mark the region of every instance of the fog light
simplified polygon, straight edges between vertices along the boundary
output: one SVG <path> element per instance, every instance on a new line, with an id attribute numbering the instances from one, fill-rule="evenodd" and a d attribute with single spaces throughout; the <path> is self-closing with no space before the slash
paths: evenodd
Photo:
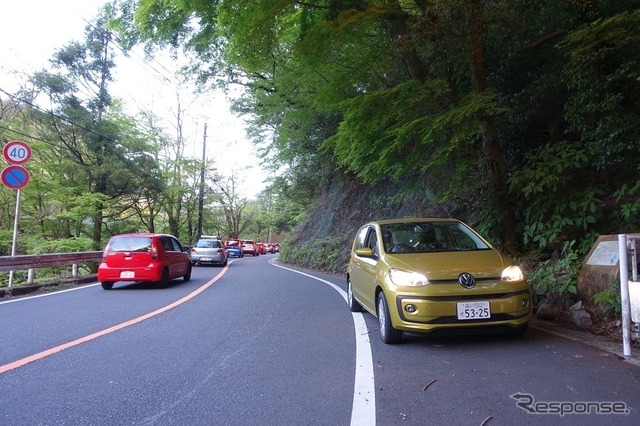
<path id="1" fill-rule="evenodd" d="M 413 313 L 417 311 L 417 309 L 415 305 L 409 304 L 405 306 L 405 310 L 410 313 Z"/>
<path id="2" fill-rule="evenodd" d="M 527 307 L 529 303 L 529 300 L 527 299 L 522 299 L 521 304 L 522 307 Z"/>

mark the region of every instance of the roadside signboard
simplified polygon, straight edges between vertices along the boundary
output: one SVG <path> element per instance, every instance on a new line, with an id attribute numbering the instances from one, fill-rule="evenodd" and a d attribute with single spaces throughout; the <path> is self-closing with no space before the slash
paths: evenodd
<path id="1" fill-rule="evenodd" d="M 3 169 L 0 176 L 3 184 L 10 189 L 17 190 L 22 188 L 28 184 L 30 177 L 29 172 L 23 167 L 19 165 L 10 165 Z"/>
<path id="2" fill-rule="evenodd" d="M 3 155 L 6 160 L 11 164 L 20 165 L 25 163 L 29 161 L 32 155 L 32 151 L 30 147 L 27 143 L 20 141 L 10 141 L 4 146 L 3 151 Z"/>

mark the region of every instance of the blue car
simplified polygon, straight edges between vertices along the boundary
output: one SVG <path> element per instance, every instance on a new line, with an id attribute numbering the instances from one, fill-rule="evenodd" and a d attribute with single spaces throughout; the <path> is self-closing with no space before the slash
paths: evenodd
<path id="1" fill-rule="evenodd" d="M 242 244 L 240 241 L 236 240 L 229 240 L 226 244 L 226 250 L 229 258 L 230 257 L 240 257 L 240 258 L 244 256 L 244 252 L 242 248 Z"/>

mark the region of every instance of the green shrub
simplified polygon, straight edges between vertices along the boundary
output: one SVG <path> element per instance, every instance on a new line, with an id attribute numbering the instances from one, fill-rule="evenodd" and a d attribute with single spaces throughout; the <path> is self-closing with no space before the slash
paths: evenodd
<path id="1" fill-rule="evenodd" d="M 279 257 L 283 262 L 316 270 L 326 271 L 332 273 L 344 273 L 346 269 L 342 253 L 349 243 L 346 237 L 326 237 L 321 239 L 317 239 L 306 242 L 299 246 L 293 246 L 292 244 L 285 242 Z"/>
<path id="2" fill-rule="evenodd" d="M 601 304 L 602 308 L 602 312 L 606 318 L 611 319 L 620 318 L 621 312 L 621 297 L 619 291 L 610 289 L 597 293 L 593 297 L 594 301 Z"/>
<path id="3" fill-rule="evenodd" d="M 574 300 L 577 293 L 577 278 L 579 270 L 581 266 L 581 260 L 576 249 L 574 247 L 575 241 L 565 242 L 560 258 L 557 261 L 549 260 L 544 261 L 536 268 L 532 272 L 529 276 L 529 280 L 533 287 L 536 294 L 544 294 L 550 303 L 555 304 L 560 304 Z"/>

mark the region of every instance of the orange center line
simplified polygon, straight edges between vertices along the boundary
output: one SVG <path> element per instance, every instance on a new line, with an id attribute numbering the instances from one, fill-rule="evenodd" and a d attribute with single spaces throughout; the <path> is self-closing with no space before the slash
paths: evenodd
<path id="1" fill-rule="evenodd" d="M 13 370 L 35 361 L 39 360 L 67 349 L 87 342 L 125 328 L 143 321 L 170 310 L 190 300 L 208 288 L 221 278 L 228 269 L 228 264 L 214 278 L 186 296 L 170 304 L 156 310 L 130 320 L 86 336 L 54 347 L 35 354 L 4 365 L 0 366 L 0 374 Z"/>

